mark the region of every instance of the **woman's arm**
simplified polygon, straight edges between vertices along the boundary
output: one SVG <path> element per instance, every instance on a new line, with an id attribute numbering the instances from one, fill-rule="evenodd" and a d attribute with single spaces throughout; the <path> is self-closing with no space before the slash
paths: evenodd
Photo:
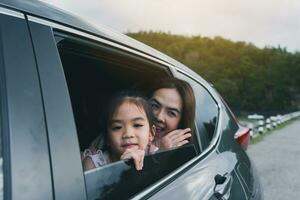
<path id="1" fill-rule="evenodd" d="M 168 133 L 164 136 L 162 137 L 157 139 L 156 144 L 158 144 L 158 148 L 161 150 L 168 149 L 176 147 L 179 147 L 185 144 L 189 143 L 188 137 L 189 138 L 192 136 L 190 127 L 185 129 L 177 129 L 172 131 Z"/>

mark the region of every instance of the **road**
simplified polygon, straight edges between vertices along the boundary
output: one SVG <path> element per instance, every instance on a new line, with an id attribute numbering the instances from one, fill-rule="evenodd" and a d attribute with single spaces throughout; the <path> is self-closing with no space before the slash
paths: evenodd
<path id="1" fill-rule="evenodd" d="M 261 141 L 255 145 L 251 145 L 247 151 L 248 154 L 253 161 L 257 168 L 261 183 L 265 200 L 281 200 L 300 199 L 300 120 L 297 120 L 288 126 L 274 132 L 266 137 Z"/>

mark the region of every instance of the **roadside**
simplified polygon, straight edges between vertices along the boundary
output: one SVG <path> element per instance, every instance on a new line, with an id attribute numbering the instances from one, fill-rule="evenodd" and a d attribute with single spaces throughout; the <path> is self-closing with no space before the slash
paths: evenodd
<path id="1" fill-rule="evenodd" d="M 253 162 L 257 169 L 263 191 L 264 199 L 280 200 L 285 199 L 299 199 L 300 195 L 300 175 L 299 171 L 300 167 L 300 136 L 299 132 L 300 128 L 300 122 L 299 118 L 287 123 L 279 128 L 268 133 L 268 137 L 263 136 L 260 141 L 249 146 L 247 153 Z"/>
<path id="2" fill-rule="evenodd" d="M 285 123 L 279 125 L 275 128 L 267 131 L 262 134 L 258 134 L 254 137 L 251 139 L 250 144 L 251 145 L 255 144 L 261 141 L 267 136 L 275 132 L 278 132 L 278 130 L 282 129 L 290 125 L 295 122 L 295 121 L 300 120 L 300 117 L 296 117 L 298 118 L 290 119 L 292 120 L 288 121 Z"/>

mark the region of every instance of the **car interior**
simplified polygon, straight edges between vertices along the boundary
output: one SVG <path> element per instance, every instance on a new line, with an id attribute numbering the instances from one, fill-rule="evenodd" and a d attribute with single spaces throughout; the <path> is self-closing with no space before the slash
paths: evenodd
<path id="1" fill-rule="evenodd" d="M 82 44 L 77 45 L 66 39 L 60 41 L 58 44 L 59 51 L 67 82 L 73 109 L 81 150 L 86 149 L 93 139 L 97 137 L 101 128 L 102 117 L 101 114 L 114 94 L 119 91 L 131 89 L 140 91 L 144 97 L 148 97 L 152 89 L 154 79 L 162 78 L 170 75 L 168 70 L 166 68 L 158 67 L 154 69 L 153 64 L 143 62 L 130 55 L 126 55 L 122 58 L 121 54 L 111 55 L 106 55 L 108 53 L 98 48 L 93 50 L 93 46 L 82 47 Z M 132 60 L 129 59 L 131 56 Z"/>

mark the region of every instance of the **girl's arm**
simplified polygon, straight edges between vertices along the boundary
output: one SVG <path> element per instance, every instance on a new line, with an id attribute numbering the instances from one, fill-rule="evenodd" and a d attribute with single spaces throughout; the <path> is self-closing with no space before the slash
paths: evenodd
<path id="1" fill-rule="evenodd" d="M 91 158 L 89 157 L 85 157 L 83 161 L 83 167 L 84 171 L 90 170 L 95 168 L 95 166 Z"/>
<path id="2" fill-rule="evenodd" d="M 143 150 L 137 149 L 139 150 L 133 149 L 128 149 L 122 154 L 120 159 L 122 160 L 133 159 L 135 166 L 136 170 L 142 170 L 143 166 L 144 159 L 145 153 L 145 151 Z"/>

